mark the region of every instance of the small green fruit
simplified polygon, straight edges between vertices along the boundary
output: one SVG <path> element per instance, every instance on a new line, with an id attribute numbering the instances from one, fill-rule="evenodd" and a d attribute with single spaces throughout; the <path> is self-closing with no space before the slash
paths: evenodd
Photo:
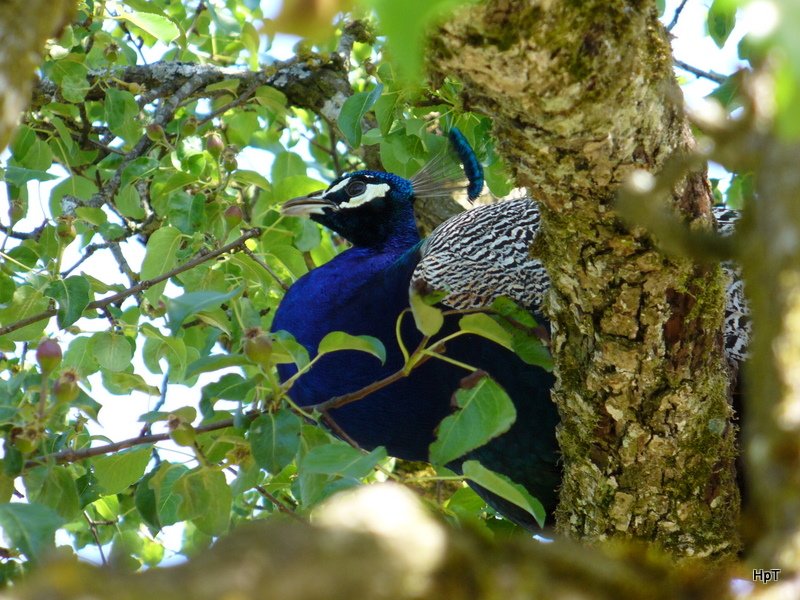
<path id="1" fill-rule="evenodd" d="M 222 164 L 225 169 L 230 172 L 236 170 L 238 166 L 238 161 L 236 155 L 236 150 L 233 146 L 228 146 L 224 151 L 222 157 Z"/>
<path id="2" fill-rule="evenodd" d="M 65 370 L 55 382 L 53 388 L 53 395 L 58 403 L 69 403 L 73 401 L 78 397 L 80 389 L 77 384 L 77 374 L 72 370 Z"/>
<path id="3" fill-rule="evenodd" d="M 259 328 L 249 330 L 246 334 L 246 338 L 243 347 L 245 355 L 248 359 L 264 368 L 269 368 L 272 349 L 272 342 L 269 336 L 262 332 Z"/>
<path id="4" fill-rule="evenodd" d="M 206 150 L 215 158 L 219 158 L 225 148 L 225 144 L 220 134 L 216 132 L 211 132 L 206 138 Z"/>
<path id="5" fill-rule="evenodd" d="M 190 115 L 183 121 L 180 128 L 180 132 L 182 137 L 187 137 L 192 135 L 196 132 L 198 125 L 198 121 L 196 117 L 192 115 Z"/>
<path id="6" fill-rule="evenodd" d="M 229 230 L 234 228 L 242 222 L 244 216 L 241 207 L 237 205 L 231 205 L 224 211 L 223 215 L 226 225 Z"/>
<path id="7" fill-rule="evenodd" d="M 146 134 L 148 138 L 152 141 L 157 142 L 164 140 L 166 136 L 164 130 L 162 126 L 154 123 L 152 123 L 146 126 Z"/>
<path id="8" fill-rule="evenodd" d="M 190 447 L 194 445 L 195 441 L 195 430 L 190 424 L 182 423 L 174 429 L 170 431 L 170 437 L 178 446 Z"/>
<path id="9" fill-rule="evenodd" d="M 62 359 L 62 352 L 58 343 L 54 340 L 49 338 L 42 340 L 36 350 L 36 359 L 43 373 L 49 373 L 56 369 L 60 364 Z"/>
<path id="10" fill-rule="evenodd" d="M 105 48 L 103 52 L 104 56 L 108 61 L 113 63 L 117 60 L 119 51 L 119 47 L 116 43 L 111 43 Z"/>
<path id="11" fill-rule="evenodd" d="M 74 218 L 63 216 L 58 218 L 56 229 L 56 233 L 61 243 L 65 246 L 72 242 L 76 236 L 76 229 L 74 225 Z"/>

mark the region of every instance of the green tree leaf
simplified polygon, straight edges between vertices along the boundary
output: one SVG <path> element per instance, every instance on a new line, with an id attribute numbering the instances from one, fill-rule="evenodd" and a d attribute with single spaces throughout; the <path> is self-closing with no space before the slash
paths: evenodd
<path id="1" fill-rule="evenodd" d="M 181 464 L 171 464 L 163 461 L 159 467 L 148 481 L 147 485 L 155 493 L 156 501 L 156 510 L 160 527 L 175 524 L 180 520 L 179 509 L 182 499 L 174 488 L 175 482 L 189 472 L 189 468 Z"/>
<path id="2" fill-rule="evenodd" d="M 282 152 L 276 155 L 271 170 L 271 177 L 273 182 L 276 182 L 287 177 L 294 176 L 306 176 L 307 171 L 307 167 L 304 160 L 297 154 L 293 152 Z"/>
<path id="3" fill-rule="evenodd" d="M 251 446 L 253 456 L 259 466 L 274 474 L 279 472 L 294 459 L 300 446 L 301 420 L 293 413 L 284 409 L 274 414 L 270 413 L 258 416 L 251 424 L 248 436 Z"/>
<path id="4" fill-rule="evenodd" d="M 19 503 L 0 504 L 0 526 L 11 545 L 19 549 L 33 562 L 37 562 L 46 551 L 54 549 L 54 538 L 56 530 L 64 523 L 63 519 L 52 509 L 44 505 L 33 503 L 25 504 Z"/>
<path id="5" fill-rule="evenodd" d="M 71 341 L 69 347 L 64 355 L 63 363 L 64 367 L 71 368 L 75 370 L 81 377 L 85 377 L 97 371 L 99 367 L 93 348 L 93 339 L 89 337 L 77 337 Z"/>
<path id="6" fill-rule="evenodd" d="M 344 102 L 338 118 L 338 125 L 351 147 L 358 148 L 361 143 L 362 131 L 361 122 L 366 113 L 376 102 L 380 96 L 383 88 L 383 84 L 379 84 L 369 92 L 361 92 L 354 94 Z"/>
<path id="7" fill-rule="evenodd" d="M 223 472 L 214 469 L 203 468 L 187 473 L 175 482 L 174 489 L 181 497 L 179 512 L 181 519 L 192 520 L 199 530 L 209 535 L 218 535 L 223 533 L 227 530 L 230 519 L 230 512 L 232 504 L 232 494 Z"/>
<path id="8" fill-rule="evenodd" d="M 459 321 L 459 327 L 463 331 L 475 334 L 488 339 L 510 350 L 512 349 L 512 336 L 498 323 L 488 315 L 483 313 L 475 313 L 464 315 Z"/>
<path id="9" fill-rule="evenodd" d="M 80 515 L 81 506 L 76 483 L 66 466 L 54 465 L 49 467 L 37 467 L 25 475 L 25 485 L 28 496 L 32 502 L 48 506 L 57 512 L 64 520 L 69 521 L 74 519 Z"/>
<path id="10" fill-rule="evenodd" d="M 99 365 L 102 368 L 111 371 L 121 371 L 130 365 L 133 354 L 133 350 L 127 337 L 121 334 L 106 332 L 100 332 L 92 335 L 92 347 Z"/>
<path id="11" fill-rule="evenodd" d="M 142 280 L 150 280 L 170 270 L 175 266 L 177 254 L 183 237 L 178 230 L 170 226 L 166 226 L 159 229 L 152 234 L 147 244 L 145 257 L 142 264 L 141 275 Z M 147 300 L 156 307 L 164 292 L 166 280 L 149 288 L 144 294 Z"/>
<path id="12" fill-rule="evenodd" d="M 142 477 L 151 458 L 151 450 L 149 446 L 97 457 L 92 459 L 91 463 L 98 484 L 105 494 L 110 495 L 120 493 L 126 490 Z"/>
<path id="13" fill-rule="evenodd" d="M 48 308 L 48 300 L 41 292 L 28 285 L 24 285 L 17 288 L 14 292 L 11 304 L 5 308 L 0 310 L 0 324 L 9 325 L 41 313 Z M 5 339 L 13 341 L 31 341 L 40 338 L 49 319 L 42 319 L 21 328 L 4 336 Z"/>
<path id="14" fill-rule="evenodd" d="M 461 387 L 455 393 L 456 404 L 460 408 L 454 414 L 445 418 L 437 428 L 437 437 L 430 447 L 430 458 L 433 463 L 444 465 L 474 449 L 483 445 L 493 438 L 507 431 L 516 419 L 516 410 L 512 402 L 504 390 L 486 374 L 477 373 L 470 377 L 468 383 L 470 387 Z M 480 378 L 475 381 L 476 376 Z"/>
<path id="15" fill-rule="evenodd" d="M 409 297 L 412 314 L 418 330 L 425 335 L 430 337 L 436 334 L 441 328 L 444 322 L 444 318 L 441 310 L 434 306 L 430 305 L 426 298 L 422 296 L 415 291 L 412 291 Z"/>
<path id="16" fill-rule="evenodd" d="M 253 382 L 238 374 L 231 373 L 223 375 L 218 381 L 204 386 L 202 393 L 203 399 L 217 399 L 239 401 L 244 402 L 249 394 L 253 389 Z"/>
<path id="17" fill-rule="evenodd" d="M 180 34 L 180 30 L 176 24 L 166 17 L 157 14 L 141 12 L 122 13 L 119 18 L 127 21 L 143 30 L 162 42 L 167 43 L 171 42 L 177 38 Z"/>
<path id="18" fill-rule="evenodd" d="M 365 335 L 355 336 L 339 331 L 335 331 L 327 334 L 320 342 L 318 352 L 321 355 L 332 352 L 344 350 L 353 350 L 365 352 L 371 354 L 379 359 L 381 363 L 385 363 L 386 357 L 386 351 L 382 342 L 378 339 L 374 337 Z"/>
<path id="19" fill-rule="evenodd" d="M 58 304 L 57 322 L 60 329 L 64 329 L 79 319 L 90 300 L 90 284 L 86 278 L 79 276 L 73 276 L 66 279 L 59 279 L 50 283 L 45 292 L 50 297 L 56 300 Z"/>
<path id="20" fill-rule="evenodd" d="M 369 0 L 368 3 L 374 7 L 381 24 L 381 29 L 387 38 L 392 58 L 397 67 L 399 77 L 407 83 L 413 85 L 421 79 L 423 53 L 426 46 L 424 40 L 429 28 L 446 12 L 462 4 L 464 0 L 407 0 L 400 2 L 393 0 Z"/>
<path id="21" fill-rule="evenodd" d="M 462 468 L 464 476 L 480 486 L 523 509 L 532 515 L 540 526 L 544 528 L 545 512 L 541 503 L 535 498 L 522 486 L 515 483 L 507 477 L 488 469 L 475 460 L 468 460 L 463 463 Z"/>
<path id="22" fill-rule="evenodd" d="M 370 474 L 376 465 L 387 458 L 386 449 L 380 446 L 367 455 L 347 444 L 339 443 L 322 445 L 313 447 L 303 457 L 301 461 L 302 470 L 309 474 L 320 474 L 349 476 L 356 479 L 360 479 Z"/>
<path id="23" fill-rule="evenodd" d="M 709 10 L 707 18 L 707 27 L 709 35 L 718 47 L 722 48 L 725 44 L 736 23 L 736 11 L 738 3 L 732 0 L 714 0 Z"/>
<path id="24" fill-rule="evenodd" d="M 226 293 L 213 291 L 205 291 L 189 292 L 176 298 L 167 299 L 167 304 L 168 308 L 167 313 L 170 331 L 175 334 L 186 319 L 191 315 L 219 305 L 242 292 L 242 287 L 237 287 Z"/>

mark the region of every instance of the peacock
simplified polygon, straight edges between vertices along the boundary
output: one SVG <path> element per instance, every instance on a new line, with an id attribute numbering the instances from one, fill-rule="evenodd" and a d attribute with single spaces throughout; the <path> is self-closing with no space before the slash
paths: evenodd
<path id="1" fill-rule="evenodd" d="M 435 158 L 410 179 L 384 172 L 363 169 L 338 177 L 326 189 L 283 203 L 282 214 L 310 218 L 350 241 L 351 247 L 298 279 L 287 291 L 274 316 L 272 330 L 285 330 L 313 354 L 324 336 L 333 330 L 378 338 L 386 348 L 385 363 L 364 352 L 344 351 L 328 354 L 295 381 L 289 395 L 300 406 L 316 405 L 330 398 L 355 392 L 400 370 L 405 358 L 396 341 L 396 322 L 409 307 L 409 291 L 445 291 L 439 305 L 447 310 L 439 339 L 458 331 L 458 316 L 464 311 L 488 310 L 499 297 L 507 297 L 532 312 L 545 330 L 548 324 L 540 312 L 549 281 L 541 262 L 529 253 L 539 225 L 538 203 L 525 198 L 478 206 L 444 221 L 425 241 L 420 238 L 412 207 L 417 198 L 444 196 L 463 186 L 470 201 L 480 196 L 484 183 L 482 167 L 462 133 L 454 127 L 448 134 L 451 149 L 464 171 L 442 168 L 442 157 Z M 413 461 L 429 461 L 429 449 L 441 421 L 453 412 L 452 397 L 459 386 L 469 385 L 465 364 L 490 375 L 507 393 L 516 408 L 517 419 L 508 431 L 447 465 L 459 473 L 464 461 L 472 459 L 524 486 L 551 515 L 556 507 L 561 471 L 555 432 L 560 418 L 549 393 L 555 379 L 550 371 L 479 335 L 463 335 L 447 343 L 445 355 L 453 361 L 429 360 L 404 377 L 360 400 L 332 410 L 330 416 L 340 433 L 367 450 L 383 445 L 391 456 Z M 740 285 L 732 288 L 728 303 L 726 347 L 730 361 L 743 360 L 747 332 L 741 333 L 746 311 Z M 499 513 L 527 529 L 539 528 L 530 513 L 476 485 L 469 483 Z M 400 319 L 400 336 L 407 348 L 415 348 L 423 336 L 410 318 Z M 294 365 L 279 365 L 279 375 L 284 382 L 298 372 Z M 727 224 L 735 214 L 726 211 L 718 213 Z M 727 266 L 732 281 L 738 281 L 732 267 Z"/>

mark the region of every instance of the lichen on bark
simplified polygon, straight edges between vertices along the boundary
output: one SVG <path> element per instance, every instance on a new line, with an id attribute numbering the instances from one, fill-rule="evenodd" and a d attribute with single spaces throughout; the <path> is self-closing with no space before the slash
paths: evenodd
<path id="1" fill-rule="evenodd" d="M 728 376 L 722 353 L 723 285 L 719 269 L 663 255 L 645 230 L 625 228 L 614 211 L 617 191 L 636 168 L 657 174 L 670 156 L 692 149 L 693 141 L 682 110 L 682 98 L 672 72 L 670 47 L 652 1 L 593 1 L 588 2 L 497 0 L 468 8 L 444 25 L 432 42 L 431 64 L 438 73 L 458 76 L 464 83 L 464 104 L 493 117 L 499 150 L 516 169 L 516 178 L 542 205 L 541 235 L 536 247 L 554 282 L 546 307 L 553 324 L 553 353 L 558 369 L 553 395 L 563 419 L 558 435 L 564 456 L 565 473 L 557 519 L 559 531 L 590 541 L 625 536 L 654 541 L 678 556 L 731 557 L 738 549 L 738 494 L 734 475 L 735 431 L 729 423 Z M 711 197 L 704 172 L 693 172 L 674 185 L 671 204 L 695 227 L 711 227 Z"/>

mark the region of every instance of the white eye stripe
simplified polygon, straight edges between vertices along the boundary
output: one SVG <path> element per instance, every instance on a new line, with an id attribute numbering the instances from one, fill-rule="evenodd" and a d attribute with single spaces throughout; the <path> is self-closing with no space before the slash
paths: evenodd
<path id="1" fill-rule="evenodd" d="M 364 204 L 376 198 L 384 197 L 391 187 L 387 183 L 373 184 L 368 183 L 364 192 L 361 194 L 352 198 L 346 202 L 339 204 L 337 208 L 354 208 Z M 336 185 L 336 189 L 329 190 L 328 194 L 341 188 L 340 186 L 347 182 L 342 182 Z"/>
<path id="2" fill-rule="evenodd" d="M 345 178 L 333 187 L 327 190 L 323 193 L 323 197 L 326 197 L 337 192 L 342 189 L 350 182 L 351 178 Z"/>

